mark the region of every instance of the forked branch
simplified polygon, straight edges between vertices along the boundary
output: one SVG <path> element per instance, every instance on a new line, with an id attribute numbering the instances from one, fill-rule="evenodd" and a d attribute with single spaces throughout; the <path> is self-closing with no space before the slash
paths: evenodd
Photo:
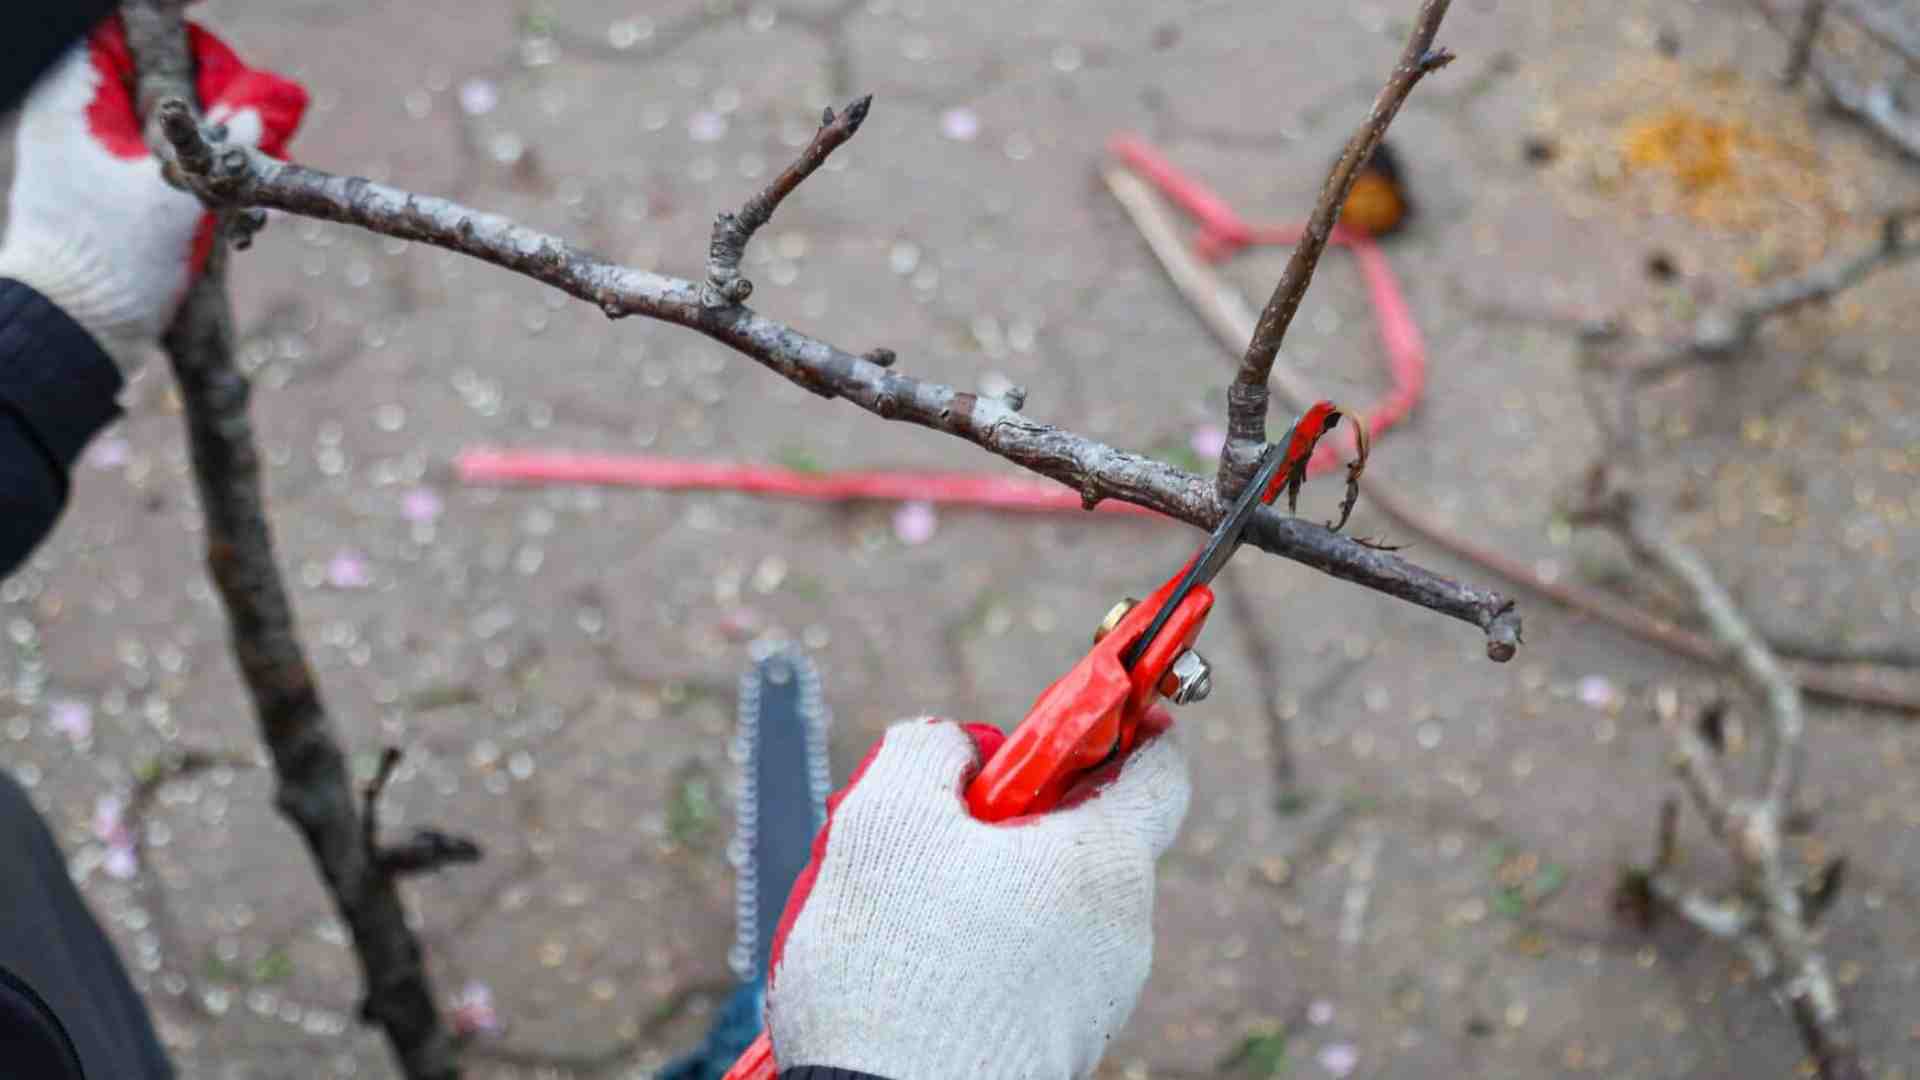
<path id="1" fill-rule="evenodd" d="M 713 303 L 717 286 L 625 267 L 503 217 L 359 178 L 343 177 L 270 158 L 243 146 L 217 143 L 180 102 L 161 102 L 163 128 L 177 150 L 178 171 L 193 190 L 219 205 L 275 208 L 458 251 L 541 281 L 590 303 L 610 317 L 638 315 L 689 328 L 727 345 L 817 395 L 843 398 L 877 415 L 944 431 L 1076 489 L 1088 508 L 1109 497 L 1141 505 L 1208 530 L 1228 508 L 1209 481 L 1156 460 L 1104 444 L 1031 418 L 1004 401 L 982 397 L 891 370 L 892 352 L 857 355 L 766 317 L 737 302 Z M 1485 633 L 1487 656 L 1500 662 L 1512 657 L 1520 642 L 1520 618 L 1511 600 L 1490 590 L 1459 583 L 1319 526 L 1263 509 L 1246 536 L 1253 545 L 1475 625 Z M 858 103 L 824 126 L 842 125 L 845 134 L 816 136 L 797 165 L 716 234 L 745 231 L 766 213 L 857 126 Z M 206 172 L 192 172 L 192 162 L 210 162 Z"/>

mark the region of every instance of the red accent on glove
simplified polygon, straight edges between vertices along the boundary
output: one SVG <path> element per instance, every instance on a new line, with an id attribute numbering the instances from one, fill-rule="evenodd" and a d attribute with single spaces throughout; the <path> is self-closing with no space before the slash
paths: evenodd
<path id="1" fill-rule="evenodd" d="M 120 18 L 115 16 L 102 21 L 89 36 L 89 60 L 99 76 L 99 85 L 87 109 L 88 126 L 93 137 L 113 155 L 130 160 L 148 154 L 137 115 L 134 93 L 135 69 Z"/>
<path id="2" fill-rule="evenodd" d="M 223 106 L 228 114 L 250 108 L 259 114 L 262 126 L 258 149 L 279 158 L 299 126 L 309 99 L 302 85 L 270 72 L 249 68 L 225 42 L 196 23 L 189 22 L 186 30 L 197 68 L 196 90 L 204 111 L 211 116 Z M 89 36 L 90 60 L 101 80 L 87 111 L 90 133 L 115 156 L 132 159 L 149 153 L 136 112 L 135 88 L 138 74 L 118 16 L 103 21 Z"/>
<path id="3" fill-rule="evenodd" d="M 187 29 L 198 67 L 197 90 L 207 114 L 216 121 L 226 120 L 227 115 L 249 109 L 257 112 L 262 126 L 257 148 L 271 156 L 284 159 L 286 148 L 299 126 L 310 98 L 302 85 L 272 72 L 249 68 L 223 41 L 197 24 L 189 22 Z"/>
<path id="4" fill-rule="evenodd" d="M 309 99 L 303 86 L 276 74 L 249 68 L 226 43 L 194 22 L 187 23 L 187 35 L 196 65 L 196 90 L 205 115 L 218 123 L 248 109 L 260 117 L 259 150 L 280 158 L 300 123 Z M 116 157 L 131 160 L 149 155 L 137 113 L 136 69 L 119 16 L 105 20 L 89 35 L 89 60 L 99 76 L 99 84 L 86 110 L 89 133 L 101 146 Z M 215 237 L 213 214 L 202 218 L 189 256 L 195 276 L 204 268 Z"/>
<path id="5" fill-rule="evenodd" d="M 826 820 L 813 842 L 809 861 L 792 886 L 772 943 L 767 976 L 769 990 L 773 986 L 784 952 L 785 943 L 816 881 L 825 853 L 835 813 L 878 755 L 884 743 L 884 737 L 876 741 L 853 772 L 846 785 L 828 798 Z"/>

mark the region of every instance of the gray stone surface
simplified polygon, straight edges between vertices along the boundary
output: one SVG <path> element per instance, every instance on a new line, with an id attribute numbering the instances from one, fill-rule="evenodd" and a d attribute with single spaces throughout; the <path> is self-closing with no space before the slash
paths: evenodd
<path id="1" fill-rule="evenodd" d="M 391 829 L 429 821 L 480 836 L 487 861 L 409 886 L 440 987 L 489 986 L 507 1030 L 477 1042 L 472 1076 L 640 1075 L 696 1036 L 726 974 L 725 745 L 745 630 L 775 627 L 807 642 L 825 668 L 841 775 L 892 718 L 928 711 L 1010 723 L 1076 653 L 1112 598 L 1150 587 L 1191 549 L 1190 530 L 1136 521 L 944 511 L 929 543 L 902 545 L 885 506 L 826 507 L 717 495 L 462 488 L 448 466 L 468 446 L 554 447 L 858 465 L 1010 469 L 952 440 L 810 397 L 713 344 L 669 327 L 623 323 L 487 267 L 333 226 L 279 219 L 236 264 L 235 288 L 284 565 L 335 721 L 362 768 L 389 742 L 409 750 L 388 798 Z M 710 220 L 786 161 L 826 103 L 877 93 L 867 129 L 783 209 L 747 256 L 757 306 L 855 349 L 889 344 L 912 372 L 970 387 L 997 376 L 1030 387 L 1030 413 L 1125 445 L 1174 453 L 1221 415 L 1226 366 L 1094 178 L 1108 133 L 1141 129 L 1256 218 L 1297 219 L 1395 53 L 1413 4 L 672 2 L 427 0 L 401 5 L 213 0 L 197 9 L 251 58 L 294 73 L 316 91 L 298 157 L 511 214 L 639 264 L 697 274 Z M 1618 868 L 1647 857 L 1667 777 L 1648 702 L 1664 686 L 1703 700 L 1715 678 L 1528 595 L 1520 658 L 1491 666 L 1473 630 L 1275 560 L 1247 556 L 1237 575 L 1277 644 L 1278 675 L 1309 797 L 1302 812 L 1275 814 L 1269 727 L 1231 619 L 1209 627 L 1216 692 L 1183 715 L 1198 797 L 1163 880 L 1157 971 L 1105 1071 L 1127 1076 L 1327 1076 L 1350 1047 L 1353 1076 L 1783 1076 L 1799 1044 L 1727 948 L 1670 923 L 1644 935 L 1609 914 Z M 1918 174 L 1807 98 L 1770 89 L 1783 50 L 1732 0 L 1687 5 L 1467 2 L 1441 35 L 1462 59 L 1421 89 L 1395 129 L 1423 214 L 1390 249 L 1432 354 L 1429 393 L 1410 422 L 1381 441 L 1374 466 L 1465 533 L 1560 575 L 1611 582 L 1624 564 L 1605 539 L 1567 534 L 1552 509 L 1597 449 L 1564 319 L 1625 310 L 1674 317 L 1760 256 L 1788 266 L 1858 241 L 1874 207 L 1914 197 Z M 156 367 L 78 475 L 71 510 L 52 542 L 0 592 L 0 733 L 137 973 L 187 1077 L 391 1076 L 379 1038 L 353 1025 L 354 963 L 295 835 L 272 814 L 263 770 L 223 771 L 164 789 L 139 877 L 107 875 L 89 818 L 166 745 L 255 746 L 218 608 L 204 580 L 176 399 Z M 1773 329 L 1736 368 L 1685 375 L 1654 397 L 1657 495 L 1765 625 L 1869 644 L 1920 637 L 1920 386 L 1910 268 Z M 1909 1076 L 1920 1057 L 1920 736 L 1885 714 L 1815 709 L 1806 802 L 1852 868 L 1825 942 L 1876 1076 Z M 1685 106 L 1715 87 L 1746 95 L 1757 126 L 1798 146 L 1826 201 L 1774 196 L 1769 225 L 1704 225 L 1596 152 L 1648 109 Z M 1335 252 L 1288 343 L 1288 357 L 1334 396 L 1363 398 L 1382 382 L 1359 278 Z M 1725 864 L 1691 816 L 1682 833 L 1688 871 L 1717 884 Z M 1230 266 L 1250 295 L 1269 288 L 1286 253 L 1266 249 Z M 1641 270 L 1657 246 L 1689 275 L 1662 286 Z M 78 745 L 53 724 L 88 707 L 94 733 Z M 1538 168 L 1521 151 L 1536 134 L 1565 150 Z M 405 518 L 424 491 L 444 505 L 430 525 Z M 1362 504 L 1357 531 L 1393 536 Z M 1328 483 L 1306 500 L 1321 515 L 1338 496 Z"/>

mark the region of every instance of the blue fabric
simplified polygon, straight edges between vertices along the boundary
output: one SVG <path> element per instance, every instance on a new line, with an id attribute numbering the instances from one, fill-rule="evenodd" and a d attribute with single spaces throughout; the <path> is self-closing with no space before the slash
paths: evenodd
<path id="1" fill-rule="evenodd" d="M 109 357 L 80 325 L 29 286 L 0 277 L 0 578 L 9 574 L 24 561 L 53 527 L 67 499 L 68 469 L 94 434 L 119 414 L 115 399 L 123 380 Z"/>
<path id="2" fill-rule="evenodd" d="M 659 1074 L 659 1080 L 720 1080 L 732 1065 L 750 1046 L 762 1030 L 765 987 L 762 977 L 737 987 L 716 1015 L 713 1023 L 700 1047 L 666 1066 Z"/>

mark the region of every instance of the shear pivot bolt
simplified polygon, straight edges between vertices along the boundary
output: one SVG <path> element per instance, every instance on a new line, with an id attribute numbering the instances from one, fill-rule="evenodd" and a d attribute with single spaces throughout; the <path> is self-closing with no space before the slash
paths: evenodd
<path id="1" fill-rule="evenodd" d="M 1117 602 L 1105 616 L 1094 633 L 1093 640 L 1097 644 L 1112 632 L 1139 601 L 1130 597 Z"/>
<path id="2" fill-rule="evenodd" d="M 1176 705 L 1183 705 L 1206 699 L 1211 689 L 1211 678 L 1210 665 L 1197 651 L 1190 649 L 1180 654 L 1161 681 L 1160 688 L 1163 695 Z"/>

